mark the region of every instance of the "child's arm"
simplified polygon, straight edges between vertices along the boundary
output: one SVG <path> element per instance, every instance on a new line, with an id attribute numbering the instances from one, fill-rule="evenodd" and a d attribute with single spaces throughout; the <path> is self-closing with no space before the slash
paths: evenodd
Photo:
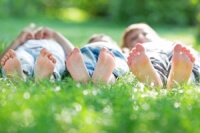
<path id="1" fill-rule="evenodd" d="M 21 45 L 27 41 L 27 40 L 35 38 L 34 37 L 34 35 L 32 31 L 28 29 L 26 29 L 22 31 L 21 32 L 15 40 L 2 52 L 0 56 L 0 61 L 4 55 L 11 49 L 15 50 Z"/>
<path id="2" fill-rule="evenodd" d="M 59 43 L 62 47 L 63 48 L 65 53 L 67 54 L 68 53 L 74 49 L 74 45 L 66 38 L 60 33 L 49 28 L 44 28 L 40 29 L 40 30 L 36 32 L 35 37 L 37 39 L 53 39 Z"/>

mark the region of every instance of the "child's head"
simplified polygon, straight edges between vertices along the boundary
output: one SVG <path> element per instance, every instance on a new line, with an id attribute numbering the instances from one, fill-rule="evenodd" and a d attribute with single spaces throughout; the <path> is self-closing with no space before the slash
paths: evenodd
<path id="1" fill-rule="evenodd" d="M 156 39 L 160 38 L 156 32 L 149 26 L 147 24 L 141 23 L 137 23 L 139 24 L 133 24 L 131 25 L 127 28 L 126 28 L 122 38 L 122 46 L 120 47 L 125 48 L 127 48 L 131 50 L 137 43 L 141 43 L 150 42 L 154 40 L 158 40 Z"/>
<path id="2" fill-rule="evenodd" d="M 117 45 L 117 43 L 110 37 L 104 34 L 93 34 L 90 38 L 88 43 L 99 42 L 109 42 L 109 43 Z"/>

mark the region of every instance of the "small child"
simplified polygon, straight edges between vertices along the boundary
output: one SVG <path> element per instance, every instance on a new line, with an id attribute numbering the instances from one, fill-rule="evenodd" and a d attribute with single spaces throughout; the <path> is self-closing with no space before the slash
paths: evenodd
<path id="1" fill-rule="evenodd" d="M 144 23 L 136 23 L 138 24 L 133 24 L 127 27 L 124 32 L 123 35 L 121 45 L 121 49 L 122 47 L 123 52 L 127 52 L 129 53 L 132 48 L 136 46 L 137 43 L 141 43 L 157 41 L 161 40 L 161 39 L 157 33 L 148 25 Z"/>
<path id="2" fill-rule="evenodd" d="M 61 76 L 60 75 L 64 72 L 65 68 L 65 58 L 68 53 L 73 50 L 74 46 L 65 38 L 58 32 L 51 30 L 53 29 L 47 28 L 41 28 L 37 30 L 33 30 L 32 28 L 26 28 L 26 29 L 22 31 L 19 35 L 7 48 L 0 56 L 2 68 L 2 72 L 4 76 L 12 77 L 14 76 L 18 76 L 24 80 L 26 80 L 26 77 L 34 78 L 37 82 L 40 79 L 48 78 L 53 77 L 59 80 Z"/>
<path id="3" fill-rule="evenodd" d="M 200 74 L 200 63 L 198 53 L 193 49 L 186 46 L 179 42 L 171 42 L 161 38 L 158 35 L 151 27 L 143 23 L 133 24 L 126 29 L 123 35 L 122 42 L 122 48 L 125 52 L 130 51 L 128 58 L 128 63 L 129 67 L 132 72 L 141 82 L 149 84 L 154 84 L 154 86 L 161 88 L 166 84 L 167 88 L 171 88 L 178 83 L 186 82 L 186 83 L 190 81 L 197 82 L 199 78 Z"/>
<path id="4" fill-rule="evenodd" d="M 117 78 L 123 75 L 127 72 L 129 71 L 128 64 L 127 66 L 126 60 L 117 44 L 108 36 L 101 34 L 95 34 L 89 39 L 89 43 L 80 49 L 76 48 L 71 52 L 69 54 L 66 61 L 66 65 L 68 70 L 72 77 L 75 81 L 79 81 L 86 82 L 86 84 L 91 77 L 92 81 L 95 85 L 96 84 L 100 82 L 107 83 L 111 83 L 115 82 Z"/>

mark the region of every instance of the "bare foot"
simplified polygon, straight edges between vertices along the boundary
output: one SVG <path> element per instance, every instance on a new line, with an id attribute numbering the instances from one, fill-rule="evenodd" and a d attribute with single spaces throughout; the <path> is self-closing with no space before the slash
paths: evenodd
<path id="1" fill-rule="evenodd" d="M 140 82 L 151 84 L 149 83 L 154 83 L 154 86 L 161 88 L 162 88 L 163 85 L 161 80 L 159 76 L 155 70 L 149 58 L 146 54 L 145 52 L 145 48 L 140 44 L 137 44 L 135 48 L 130 52 L 128 59 L 128 64 L 131 71 L 137 78 Z"/>
<path id="2" fill-rule="evenodd" d="M 101 81 L 105 83 L 109 83 L 111 77 L 114 78 L 115 78 L 112 73 L 114 69 L 116 64 L 115 63 L 115 59 L 113 54 L 108 49 L 104 48 L 102 48 L 99 55 L 97 65 L 96 63 L 96 67 L 93 74 L 92 79 L 93 83 L 97 84 L 100 80 Z"/>
<path id="3" fill-rule="evenodd" d="M 194 64 L 195 59 L 188 49 L 185 47 L 179 44 L 176 44 L 175 48 L 174 46 L 174 54 L 172 58 L 172 66 L 169 75 L 167 83 L 167 88 L 171 88 L 174 85 L 178 83 L 182 83 L 183 82 L 187 83 L 189 80 L 193 67 L 193 62 Z"/>
<path id="4" fill-rule="evenodd" d="M 39 79 L 49 78 L 50 78 L 50 77 L 52 74 L 55 67 L 56 61 L 56 60 L 51 53 L 48 52 L 47 49 L 43 48 L 40 52 L 40 54 L 37 60 L 36 65 L 35 80 L 36 81 L 41 80 Z"/>
<path id="5" fill-rule="evenodd" d="M 21 64 L 14 50 L 13 51 L 12 49 L 8 51 L 4 56 L 1 61 L 1 64 L 7 76 L 13 78 L 17 76 L 21 77 L 24 81 L 25 79 L 24 75 L 23 77 L 23 72 L 21 66 Z"/>
<path id="6" fill-rule="evenodd" d="M 84 63 L 81 52 L 80 51 L 78 48 L 74 48 L 74 50 L 69 53 L 66 60 L 66 65 L 69 72 L 73 79 L 78 82 L 83 82 L 87 83 L 89 78 L 90 78 L 89 74 Z"/>

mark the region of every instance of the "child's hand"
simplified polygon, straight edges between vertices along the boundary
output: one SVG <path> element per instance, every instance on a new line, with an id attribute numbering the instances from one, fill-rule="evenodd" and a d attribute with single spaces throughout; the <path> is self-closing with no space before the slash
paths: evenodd
<path id="1" fill-rule="evenodd" d="M 32 39 L 36 38 L 34 37 L 34 33 L 30 30 L 26 29 L 22 31 L 18 36 L 16 40 L 19 41 L 20 46 L 21 45 L 25 43 L 27 41 L 31 39 Z"/>
<path id="2" fill-rule="evenodd" d="M 38 39 L 53 39 L 54 37 L 55 31 L 51 30 L 53 29 L 47 28 L 42 28 L 38 30 L 37 31 L 35 34 L 35 38 Z"/>
<path id="3" fill-rule="evenodd" d="M 129 54 L 128 53 L 131 51 L 129 49 L 125 47 L 126 48 L 122 48 L 122 52 L 125 53 Z"/>

